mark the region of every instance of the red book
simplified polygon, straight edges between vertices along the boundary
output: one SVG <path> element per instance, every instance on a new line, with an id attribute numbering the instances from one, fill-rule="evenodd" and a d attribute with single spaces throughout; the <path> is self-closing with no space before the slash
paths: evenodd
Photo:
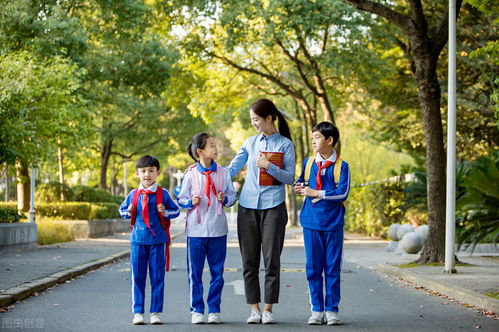
<path id="1" fill-rule="evenodd" d="M 264 168 L 260 168 L 259 177 L 259 185 L 263 186 L 278 185 L 280 184 L 280 181 L 279 181 L 269 174 L 267 172 Z M 265 155 L 270 162 L 282 169 L 283 167 L 283 152 L 277 152 L 261 151 L 261 153 Z"/>

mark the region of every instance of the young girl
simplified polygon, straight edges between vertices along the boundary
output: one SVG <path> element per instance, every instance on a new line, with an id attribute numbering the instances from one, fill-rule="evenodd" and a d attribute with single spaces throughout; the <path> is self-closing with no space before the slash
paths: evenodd
<path id="1" fill-rule="evenodd" d="M 224 282 L 223 275 L 226 252 L 227 235 L 228 231 L 227 220 L 223 207 L 230 207 L 235 203 L 236 195 L 229 172 L 214 162 L 218 156 L 218 151 L 215 139 L 207 133 L 203 132 L 193 136 L 192 141 L 187 150 L 190 156 L 195 160 L 196 164 L 188 168 L 182 182 L 182 187 L 178 197 L 178 202 L 181 207 L 187 209 L 186 229 L 187 239 L 187 265 L 190 299 L 191 323 L 197 324 L 203 323 L 205 306 L 203 299 L 203 289 L 202 276 L 205 260 L 207 258 L 211 276 L 210 286 L 207 300 L 208 308 L 208 323 L 220 323 L 220 311 L 221 295 Z"/>

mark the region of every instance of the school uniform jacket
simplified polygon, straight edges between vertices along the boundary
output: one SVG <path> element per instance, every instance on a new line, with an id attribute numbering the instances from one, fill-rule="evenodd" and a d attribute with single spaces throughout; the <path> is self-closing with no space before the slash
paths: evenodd
<path id="1" fill-rule="evenodd" d="M 303 228 L 321 231 L 333 231 L 344 226 L 344 220 L 345 208 L 343 203 L 348 197 L 350 186 L 350 174 L 348 162 L 342 161 L 340 177 L 338 185 L 334 181 L 334 164 L 322 170 L 322 189 L 319 194 L 320 201 L 314 203 L 311 201 L 315 198 L 306 197 L 300 213 L 300 221 Z M 318 152 L 315 161 L 312 166 L 309 181 L 309 187 L 313 189 L 317 189 L 316 182 L 316 177 L 318 170 L 317 162 L 325 161 Z M 303 162 L 302 172 L 297 182 L 304 182 L 304 172 L 309 157 Z M 337 156 L 335 151 L 327 161 L 336 162 Z"/>
<path id="2" fill-rule="evenodd" d="M 158 202 L 157 204 L 155 194 L 149 194 L 148 199 L 148 206 L 150 225 L 153 232 L 145 225 L 142 216 L 142 208 L 143 194 L 140 194 L 138 199 L 137 212 L 135 224 L 130 235 L 130 242 L 135 244 L 144 245 L 149 245 L 167 243 L 168 241 L 165 231 L 161 225 L 157 208 Z M 179 216 L 180 212 L 178 207 L 173 200 L 166 189 L 163 189 L 163 201 L 162 203 L 165 207 L 164 218 L 173 219 Z M 120 207 L 120 214 L 122 218 L 130 219 L 131 215 L 128 210 L 128 208 L 132 203 L 133 196 L 136 189 L 133 189 L 128 195 Z M 157 184 L 154 184 L 147 189 L 155 193 L 157 189 Z M 138 189 L 144 189 L 141 183 Z"/>
<path id="3" fill-rule="evenodd" d="M 204 192 L 206 176 L 201 173 L 208 170 L 214 171 L 210 175 L 218 191 L 225 192 L 225 199 L 223 203 L 223 207 L 229 207 L 235 204 L 236 198 L 236 194 L 229 171 L 223 167 L 218 167 L 223 174 L 220 178 L 217 173 L 217 164 L 213 161 L 209 169 L 206 169 L 197 161 L 195 173 L 190 167 L 186 172 L 183 179 L 181 190 L 178 196 L 177 201 L 180 207 L 188 210 L 186 221 L 186 233 L 188 237 L 219 237 L 228 234 L 227 218 L 225 213 L 222 208 L 222 213 L 218 215 L 218 200 L 215 194 L 210 191 L 211 204 L 208 207 L 208 200 Z M 192 205 L 193 187 L 193 176 L 197 177 L 199 186 L 197 195 L 201 196 L 201 200 L 197 207 Z M 198 208 L 200 212 L 200 221 L 198 224 Z"/>

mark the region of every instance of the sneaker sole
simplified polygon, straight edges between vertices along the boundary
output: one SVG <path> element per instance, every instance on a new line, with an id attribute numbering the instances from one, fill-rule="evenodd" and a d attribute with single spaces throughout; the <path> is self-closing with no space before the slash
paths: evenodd
<path id="1" fill-rule="evenodd" d="M 337 320 L 330 322 L 329 322 L 326 324 L 330 326 L 333 325 L 342 325 L 341 321 L 335 321 Z"/>
<path id="2" fill-rule="evenodd" d="M 132 322 L 133 325 L 145 325 L 145 323 L 143 322 L 138 322 L 134 323 Z"/>
<path id="3" fill-rule="evenodd" d="M 259 324 L 262 322 L 260 321 L 247 321 L 247 324 Z"/>
<path id="4" fill-rule="evenodd" d="M 321 325 L 324 323 L 322 322 L 308 322 L 308 325 Z"/>

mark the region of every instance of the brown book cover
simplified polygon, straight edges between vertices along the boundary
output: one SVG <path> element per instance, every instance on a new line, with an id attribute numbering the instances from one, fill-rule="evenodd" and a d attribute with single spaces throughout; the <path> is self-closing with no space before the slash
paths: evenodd
<path id="1" fill-rule="evenodd" d="M 278 185 L 280 184 L 280 182 L 269 174 L 268 174 L 266 170 L 262 168 L 260 168 L 259 179 L 259 185 L 263 186 Z M 283 152 L 279 152 L 261 151 L 261 153 L 265 155 L 271 163 L 272 163 L 282 169 L 283 167 Z"/>

